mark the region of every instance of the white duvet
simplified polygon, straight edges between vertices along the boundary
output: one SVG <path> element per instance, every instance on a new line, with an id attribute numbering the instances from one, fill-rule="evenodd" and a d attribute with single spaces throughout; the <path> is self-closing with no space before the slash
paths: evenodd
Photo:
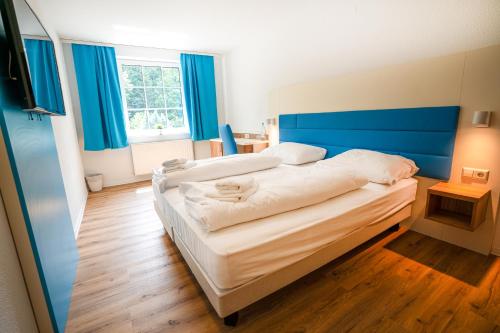
<path id="1" fill-rule="evenodd" d="M 346 168 L 317 165 L 312 167 L 292 169 L 286 171 L 278 177 L 274 176 L 263 177 L 259 181 L 259 187 L 257 192 L 242 202 L 234 203 L 223 202 L 206 197 L 205 192 L 215 185 L 208 183 L 188 183 L 180 185 L 180 191 L 185 197 L 185 202 L 187 213 L 207 231 L 213 231 L 241 223 L 258 219 L 316 204 L 364 186 L 368 183 L 367 179 Z"/>
<path id="2" fill-rule="evenodd" d="M 159 170 L 153 171 L 153 182 L 157 183 L 162 194 L 166 189 L 179 186 L 183 182 L 196 182 L 212 180 L 264 170 L 276 167 L 281 163 L 281 158 L 272 156 L 265 156 L 253 153 L 254 154 L 241 154 L 228 156 L 220 158 L 216 158 L 196 161 L 196 166 L 184 170 L 172 172 L 164 174 Z"/>

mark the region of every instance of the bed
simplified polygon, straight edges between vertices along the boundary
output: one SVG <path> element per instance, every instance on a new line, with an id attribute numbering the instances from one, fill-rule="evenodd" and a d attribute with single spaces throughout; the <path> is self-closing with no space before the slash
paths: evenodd
<path id="1" fill-rule="evenodd" d="M 229 325 L 236 325 L 238 311 L 320 267 L 389 228 L 397 228 L 399 224 L 411 216 L 411 206 L 416 194 L 417 182 L 413 177 L 399 181 L 393 186 L 369 183 L 361 188 L 318 204 L 240 224 L 214 232 L 207 232 L 187 214 L 179 188 L 172 188 L 162 193 L 154 184 L 155 208 L 167 232 L 178 248 L 219 316 Z M 351 148 L 363 148 L 403 155 L 415 160 L 420 167 L 419 175 L 443 179 L 448 179 L 459 107 L 442 107 L 413 109 L 364 111 L 333 113 L 289 115 L 280 116 L 280 140 L 311 144 L 327 148 L 329 157 Z M 281 165 L 272 169 L 250 173 L 258 181 L 261 177 L 278 176 L 290 168 L 307 168 L 312 166 L 291 166 Z M 414 143 L 412 139 L 417 134 L 420 145 Z M 384 123 L 374 119 L 388 116 Z M 345 139 L 353 132 L 351 140 Z"/>

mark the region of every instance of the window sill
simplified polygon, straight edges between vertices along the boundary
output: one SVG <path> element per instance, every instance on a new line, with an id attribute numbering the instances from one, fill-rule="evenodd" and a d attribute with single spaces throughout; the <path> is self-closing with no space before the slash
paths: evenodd
<path id="1" fill-rule="evenodd" d="M 168 141 L 175 140 L 190 139 L 190 133 L 188 132 L 182 132 L 180 133 L 169 133 L 154 135 L 129 135 L 128 138 L 129 143 L 142 143 L 155 142 Z"/>

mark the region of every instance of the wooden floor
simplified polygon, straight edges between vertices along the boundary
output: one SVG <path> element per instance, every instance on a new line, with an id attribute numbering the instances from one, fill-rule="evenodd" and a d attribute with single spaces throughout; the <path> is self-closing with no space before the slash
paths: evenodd
<path id="1" fill-rule="evenodd" d="M 80 259 L 67 328 L 67 332 L 320 332 L 500 332 L 500 258 L 486 257 L 410 231 L 386 232 L 368 243 L 289 286 L 241 311 L 239 325 L 235 328 L 224 327 L 202 292 L 179 253 L 162 228 L 153 208 L 153 195 L 148 183 L 111 188 L 97 194 L 91 194 L 78 240 Z"/>

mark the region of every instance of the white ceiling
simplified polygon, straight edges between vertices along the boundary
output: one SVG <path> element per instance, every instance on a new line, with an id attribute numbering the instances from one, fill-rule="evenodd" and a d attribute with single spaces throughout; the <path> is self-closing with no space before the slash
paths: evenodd
<path id="1" fill-rule="evenodd" d="M 425 57 L 476 48 L 500 42 L 500 0 L 366 0 L 323 1 L 265 0 L 142 0 L 41 0 L 40 3 L 56 31 L 64 38 L 111 43 L 158 47 L 174 49 L 225 53 L 238 48 L 252 46 L 263 52 L 303 55 L 314 54 L 311 60 L 320 60 L 324 57 L 339 57 L 339 65 L 362 54 L 365 61 L 370 61 L 370 53 L 375 49 L 386 49 L 386 53 L 397 58 L 397 54 L 412 52 Z"/>

